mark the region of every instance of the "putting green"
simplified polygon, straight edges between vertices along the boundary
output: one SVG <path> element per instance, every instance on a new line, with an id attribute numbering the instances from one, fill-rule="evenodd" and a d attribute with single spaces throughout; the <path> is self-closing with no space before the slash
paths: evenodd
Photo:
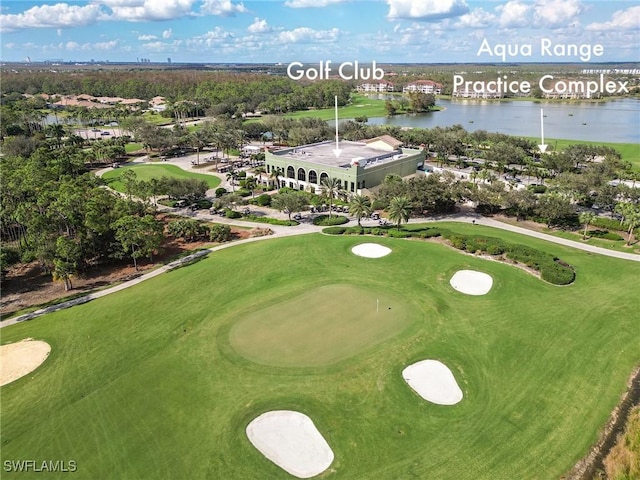
<path id="1" fill-rule="evenodd" d="M 410 313 L 402 300 L 383 293 L 356 286 L 343 284 L 322 286 L 256 311 L 238 320 L 230 330 L 230 343 L 237 353 L 254 362 L 274 366 L 295 366 L 304 367 L 329 365 L 353 356 L 401 332 L 411 321 Z"/>

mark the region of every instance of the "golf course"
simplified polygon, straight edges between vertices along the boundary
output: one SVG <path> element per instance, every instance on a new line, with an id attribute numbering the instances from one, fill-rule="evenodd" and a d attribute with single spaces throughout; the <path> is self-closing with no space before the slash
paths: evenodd
<path id="1" fill-rule="evenodd" d="M 205 181 L 209 188 L 215 188 L 220 184 L 220 180 L 217 176 L 194 173 L 185 170 L 175 165 L 165 164 L 140 164 L 136 165 L 130 165 L 111 170 L 104 173 L 102 177 L 110 187 L 123 193 L 125 189 L 121 176 L 130 169 L 136 173 L 136 180 L 141 181 L 147 181 L 164 177 L 184 179 L 191 178 Z"/>
<path id="2" fill-rule="evenodd" d="M 443 222 L 438 225 L 456 232 L 484 234 L 547 251 L 574 267 L 577 279 L 568 286 L 555 286 L 514 265 L 465 254 L 439 242 L 364 236 L 330 236 L 317 233 L 259 241 L 214 252 L 199 262 L 169 272 L 112 295 L 2 329 L 2 345 L 30 338 L 48 343 L 52 349 L 39 368 L 1 388 L 2 463 L 24 459 L 76 461 L 76 473 L 3 472 L 3 478 L 162 479 L 176 478 L 242 480 L 295 478 L 261 454 L 247 438 L 246 425 L 267 411 L 296 411 L 308 416 L 334 453 L 330 466 L 315 478 L 390 480 L 405 479 L 471 480 L 558 479 L 588 452 L 625 390 L 628 377 L 640 361 L 638 286 L 640 265 L 478 225 Z M 426 358 L 444 363 L 464 394 L 458 403 L 442 406 L 422 399 L 403 379 L 403 369 Z M 487 293 L 468 295 L 453 288 L 450 280 L 459 271 L 478 272 L 491 279 Z M 387 246 L 391 253 L 377 259 L 352 254 L 353 247 L 366 242 Z"/>

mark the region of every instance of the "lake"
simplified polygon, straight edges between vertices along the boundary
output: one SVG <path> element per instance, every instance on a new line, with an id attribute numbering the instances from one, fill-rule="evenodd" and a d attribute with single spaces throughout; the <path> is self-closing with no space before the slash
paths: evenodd
<path id="1" fill-rule="evenodd" d="M 520 136 L 539 137 L 541 133 L 540 116 L 540 108 L 544 110 L 544 138 L 551 138 L 622 143 L 640 143 L 640 100 L 626 98 L 601 102 L 579 102 L 574 103 L 515 101 L 452 100 L 438 99 L 436 103 L 445 110 L 410 115 L 399 115 L 391 117 L 369 118 L 368 123 L 374 125 L 395 125 L 405 127 L 432 128 L 438 126 L 444 127 L 459 124 L 469 131 L 482 130 Z"/>

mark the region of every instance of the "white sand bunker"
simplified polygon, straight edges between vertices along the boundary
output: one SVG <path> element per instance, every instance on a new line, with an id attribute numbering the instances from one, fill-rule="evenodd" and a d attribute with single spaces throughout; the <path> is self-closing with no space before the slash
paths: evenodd
<path id="1" fill-rule="evenodd" d="M 452 405 L 456 404 L 462 400 L 463 394 L 452 373 L 448 367 L 442 363 L 436 360 L 423 360 L 405 368 L 402 373 L 403 377 L 410 387 L 424 399 L 430 402 L 441 405 Z"/>
<path id="2" fill-rule="evenodd" d="M 357 245 L 352 248 L 352 253 L 359 256 L 369 258 L 380 258 L 385 256 L 391 253 L 391 249 L 382 245 L 377 244 L 373 243 L 366 243 Z"/>
<path id="3" fill-rule="evenodd" d="M 454 274 L 450 281 L 451 286 L 458 291 L 470 295 L 485 295 L 492 289 L 493 280 L 491 276 L 485 273 L 471 270 L 460 270 Z"/>
<path id="4" fill-rule="evenodd" d="M 309 417 L 299 412 L 283 410 L 267 412 L 254 419 L 246 428 L 246 433 L 251 443 L 268 459 L 289 473 L 299 478 L 308 478 L 318 475 L 328 468 L 334 459 L 334 455 L 329 445 L 317 429 Z"/>
<path id="5" fill-rule="evenodd" d="M 50 345 L 43 341 L 35 341 L 31 339 L 26 339 L 19 342 L 3 345 L 0 348 L 0 386 L 10 383 L 30 373 L 43 363 L 49 354 L 51 349 Z"/>

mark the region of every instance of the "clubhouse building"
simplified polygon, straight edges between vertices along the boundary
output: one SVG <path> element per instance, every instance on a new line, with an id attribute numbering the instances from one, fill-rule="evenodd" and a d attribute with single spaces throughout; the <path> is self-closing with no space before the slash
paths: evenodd
<path id="1" fill-rule="evenodd" d="M 415 174 L 417 169 L 424 165 L 425 154 L 422 150 L 402 148 L 402 143 L 389 135 L 385 135 L 371 139 L 360 141 L 347 141 L 343 140 L 339 142 L 340 156 L 335 155 L 336 141 L 328 141 L 270 152 L 266 152 L 265 164 L 268 175 L 280 168 L 281 173 L 278 178 L 279 188 L 285 187 L 316 192 L 323 190 L 321 185 L 325 178 L 334 177 L 340 181 L 342 190 L 351 193 L 358 193 L 381 184 L 387 175 L 394 174 L 403 177 Z"/>

